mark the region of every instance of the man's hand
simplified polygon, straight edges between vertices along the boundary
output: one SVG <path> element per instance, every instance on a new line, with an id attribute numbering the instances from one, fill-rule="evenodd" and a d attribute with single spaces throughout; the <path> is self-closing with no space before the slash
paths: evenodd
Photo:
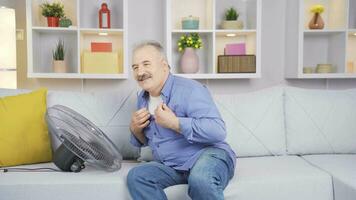
<path id="1" fill-rule="evenodd" d="M 133 114 L 131 118 L 130 129 L 136 137 L 138 139 L 139 139 L 142 144 L 143 144 L 147 141 L 145 141 L 145 137 L 143 133 L 143 129 L 148 126 L 150 122 L 149 119 L 150 115 L 146 108 L 142 108 L 134 113 Z"/>
<path id="2" fill-rule="evenodd" d="M 177 132 L 178 133 L 180 133 L 179 122 L 179 120 L 171 109 L 165 104 L 161 103 L 155 110 L 155 117 L 156 123 L 165 128 L 168 128 L 173 130 Z"/>

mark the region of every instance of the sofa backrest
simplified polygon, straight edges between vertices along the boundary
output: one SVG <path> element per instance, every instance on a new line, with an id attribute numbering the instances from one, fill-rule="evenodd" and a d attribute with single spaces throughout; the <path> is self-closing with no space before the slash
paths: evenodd
<path id="1" fill-rule="evenodd" d="M 286 130 L 288 154 L 295 154 L 299 155 L 310 154 L 337 153 L 356 153 L 356 89 L 344 90 L 326 90 L 306 89 L 290 87 L 285 87 L 285 108 Z"/>
<path id="2" fill-rule="evenodd" d="M 136 105 L 136 91 L 125 91 L 118 93 L 89 93 L 73 92 L 53 91 L 49 91 L 47 95 L 47 107 L 50 107 L 54 105 L 59 104 L 69 107 L 81 114 L 92 122 L 102 130 L 113 142 L 118 148 L 124 159 L 135 159 L 139 157 L 139 149 L 133 146 L 129 142 L 130 136 L 129 125 L 131 113 L 135 111 Z M 31 90 L 11 89 L 0 89 L 0 97 L 5 96 L 10 96 L 28 92 Z M 55 136 L 51 134 L 52 145 L 53 151 L 59 146 L 59 142 Z"/>
<path id="3" fill-rule="evenodd" d="M 124 159 L 136 159 L 139 155 L 139 149 L 131 145 L 129 141 L 130 137 L 129 125 L 132 113 L 136 107 L 136 91 L 132 91 L 116 93 L 83 93 L 77 92 L 49 91 L 47 98 L 47 108 L 58 104 L 63 105 L 73 109 L 85 117 L 97 126 L 109 137 L 118 148 Z M 52 143 L 53 148 L 57 148 L 59 143 L 55 140 Z"/>
<path id="4" fill-rule="evenodd" d="M 238 157 L 255 156 L 259 156 L 282 155 L 286 154 L 286 143 L 284 123 L 283 96 L 283 87 L 277 86 L 257 91 L 233 95 L 213 95 L 216 104 L 221 114 L 226 126 L 227 132 L 227 141 L 236 153 Z"/>

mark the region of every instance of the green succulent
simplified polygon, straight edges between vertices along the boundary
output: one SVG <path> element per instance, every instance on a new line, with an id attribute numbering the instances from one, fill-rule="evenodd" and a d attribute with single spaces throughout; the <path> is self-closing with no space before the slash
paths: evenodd
<path id="1" fill-rule="evenodd" d="M 238 19 L 239 15 L 236 10 L 232 7 L 229 9 L 228 8 L 225 14 L 225 17 L 227 21 L 231 21 L 236 20 Z"/>
<path id="2" fill-rule="evenodd" d="M 60 39 L 58 42 L 56 47 L 54 51 L 53 49 L 53 59 L 56 60 L 64 60 L 65 53 L 64 48 L 64 41 Z"/>
<path id="3" fill-rule="evenodd" d="M 40 5 L 40 6 L 42 10 L 42 15 L 46 17 L 56 17 L 60 18 L 64 16 L 64 5 L 61 3 L 59 2 L 55 3 L 57 2 L 50 3 L 46 2 Z"/>

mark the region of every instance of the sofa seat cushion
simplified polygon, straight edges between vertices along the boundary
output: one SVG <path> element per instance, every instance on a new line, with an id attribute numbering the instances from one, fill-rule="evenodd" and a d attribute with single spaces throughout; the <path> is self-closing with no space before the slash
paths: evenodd
<path id="1" fill-rule="evenodd" d="M 241 158 L 237 160 L 237 166 L 235 170 L 235 175 L 225 190 L 224 195 L 226 200 L 283 200 L 301 200 L 333 200 L 333 193 L 331 176 L 324 172 L 312 166 L 299 157 L 295 156 L 279 156 L 271 157 L 259 157 Z M 178 185 L 166 189 L 166 193 L 168 194 L 169 200 L 175 200 L 190 199 L 187 195 L 187 185 Z"/>
<path id="2" fill-rule="evenodd" d="M 291 156 L 282 156 L 278 157 L 266 157 L 242 158 L 238 160 L 234 178 L 230 182 L 224 192 L 226 200 L 258 200 L 262 199 L 269 200 L 295 200 L 332 200 L 333 196 L 332 189 L 332 183 L 330 175 L 312 166 L 299 157 Z M 105 199 L 106 200 L 131 200 L 126 184 L 126 179 L 128 171 L 140 163 L 133 163 L 123 162 L 122 167 L 119 171 L 110 173 L 99 171 L 88 167 L 79 173 L 51 172 L 14 172 L 0 173 L 0 193 L 8 200 L 16 200 L 20 199 L 35 200 L 42 200 L 46 199 L 57 200 L 65 199 L 70 200 L 84 199 L 89 200 Z M 181 200 L 190 199 L 187 194 L 187 185 L 177 185 L 164 189 L 167 195 L 169 200 Z M 26 166 L 21 167 L 53 167 L 55 166 L 51 163 Z"/>
<path id="3" fill-rule="evenodd" d="M 81 173 L 57 172 L 48 171 L 42 172 L 28 172 L 11 170 L 8 172 L 4 173 L 0 170 L 0 200 L 3 196 L 7 200 L 18 200 L 22 199 L 31 200 L 64 200 L 76 200 L 80 199 L 91 200 L 115 200 L 122 199 L 120 200 L 131 199 L 126 184 L 126 177 L 129 170 L 137 164 L 132 162 L 131 163 L 123 162 L 121 170 L 114 172 L 106 172 L 97 170 L 91 167 L 87 167 Z M 47 167 L 56 168 L 53 163 L 46 163 L 42 164 L 18 166 L 22 168 L 34 168 Z"/>
<path id="4" fill-rule="evenodd" d="M 356 197 L 356 172 L 355 167 L 356 159 L 356 155 L 346 154 L 341 154 L 337 155 L 335 154 L 331 155 L 330 154 L 326 155 L 313 155 L 303 156 L 303 158 L 312 164 L 321 169 L 332 175 L 334 188 L 335 200 L 354 200 Z"/>

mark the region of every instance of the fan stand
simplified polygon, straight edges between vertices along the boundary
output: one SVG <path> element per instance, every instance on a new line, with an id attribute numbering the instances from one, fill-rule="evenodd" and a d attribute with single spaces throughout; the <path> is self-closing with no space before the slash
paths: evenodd
<path id="1" fill-rule="evenodd" d="M 83 169 L 85 168 L 84 161 L 69 150 L 65 145 L 65 143 L 70 143 L 66 140 L 64 140 L 64 141 L 57 149 L 54 153 L 53 157 L 53 161 L 55 165 L 63 171 L 70 172 L 79 172 Z"/>

